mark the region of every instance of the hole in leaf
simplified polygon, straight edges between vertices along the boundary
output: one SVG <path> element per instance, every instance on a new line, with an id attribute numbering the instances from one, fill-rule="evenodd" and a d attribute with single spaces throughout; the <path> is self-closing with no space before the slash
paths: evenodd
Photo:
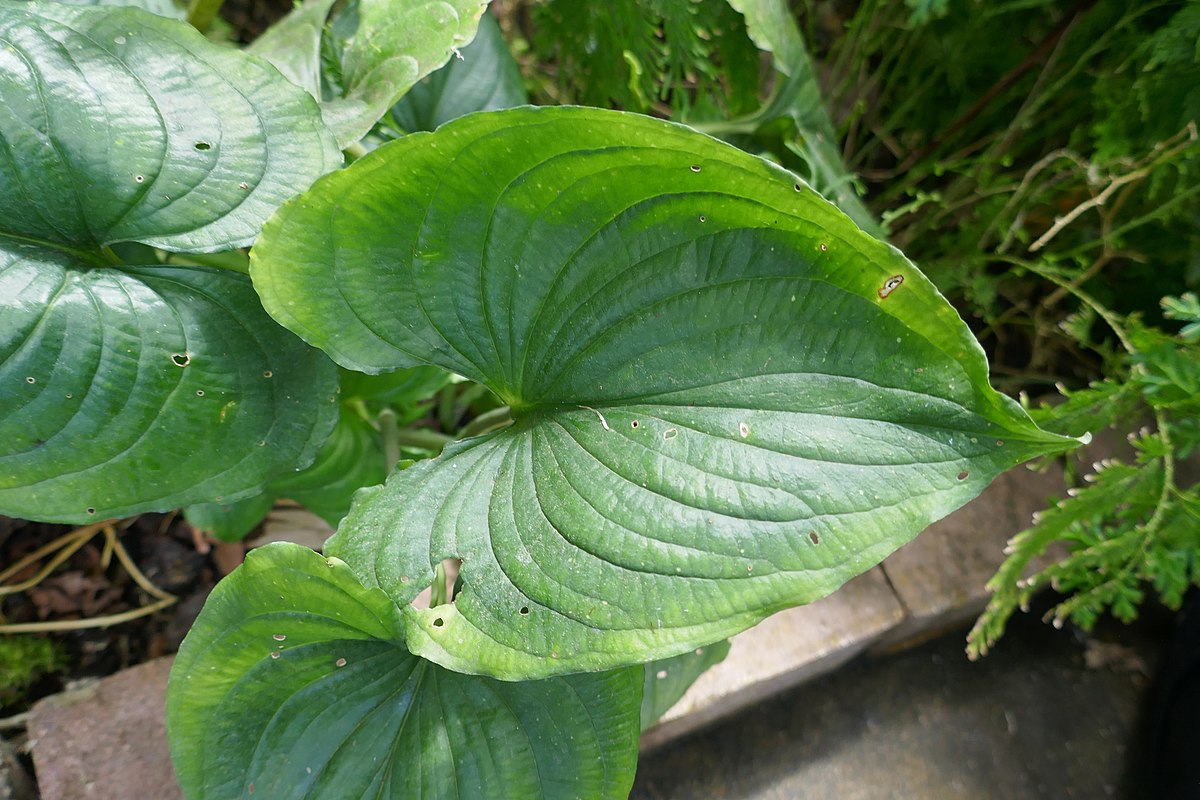
<path id="1" fill-rule="evenodd" d="M 85 512 L 89 515 L 95 515 L 97 510 L 93 507 L 88 507 Z"/>
<path id="2" fill-rule="evenodd" d="M 808 535 L 811 542 L 815 545 L 820 544 L 820 539 L 818 535 L 815 531 L 810 531 Z"/>
<path id="3" fill-rule="evenodd" d="M 524 615 L 529 615 L 530 611 L 530 609 L 526 606 L 524 606 L 519 609 L 519 614 Z"/>
<path id="4" fill-rule="evenodd" d="M 707 217 L 705 215 L 701 214 L 700 216 L 699 214 L 699 222 L 703 223 L 707 221 Z"/>
<path id="5" fill-rule="evenodd" d="M 142 183 L 145 181 L 145 177 L 142 175 L 135 175 L 134 179 L 136 183 Z"/>
<path id="6" fill-rule="evenodd" d="M 799 183 L 795 183 L 794 186 L 794 190 L 798 192 L 802 191 L 802 185 Z"/>
<path id="7" fill-rule="evenodd" d="M 273 373 L 271 370 L 267 370 L 263 372 L 263 377 L 268 379 L 273 377 Z"/>
<path id="8" fill-rule="evenodd" d="M 269 653 L 269 654 L 272 659 L 276 659 L 280 658 L 280 653 L 277 651 L 273 651 Z"/>
<path id="9" fill-rule="evenodd" d="M 194 143 L 194 148 L 198 151 L 208 151 L 212 149 L 212 144 L 206 141 L 198 141 Z"/>
<path id="10" fill-rule="evenodd" d="M 179 367 L 186 367 L 190 362 L 190 355 L 186 353 L 176 353 L 171 356 L 172 363 Z"/>
<path id="11" fill-rule="evenodd" d="M 196 390 L 196 396 L 201 397 L 205 396 L 205 392 L 202 390 Z"/>
<path id="12" fill-rule="evenodd" d="M 694 164 L 690 166 L 691 171 L 695 173 L 699 173 L 701 170 L 701 166 L 697 164 Z"/>
<path id="13" fill-rule="evenodd" d="M 630 422 L 631 428 L 636 429 L 640 426 L 640 422 L 638 420 L 634 420 Z"/>
<path id="14" fill-rule="evenodd" d="M 743 421 L 739 423 L 739 433 L 742 438 L 748 438 L 750 431 L 750 429 L 747 423 Z"/>
<path id="15" fill-rule="evenodd" d="M 335 666 L 340 668 L 346 666 L 347 662 L 347 658 L 338 658 L 335 662 Z"/>
<path id="16" fill-rule="evenodd" d="M 821 252 L 827 252 L 828 248 L 827 244 L 823 243 L 819 243 L 819 248 Z"/>
<path id="17" fill-rule="evenodd" d="M 965 471 L 958 472 L 957 479 L 960 481 L 966 480 L 969 476 L 969 472 Z"/>
<path id="18" fill-rule="evenodd" d="M 877 293 L 880 299 L 885 299 L 905 281 L 903 275 L 895 275 L 887 279 L 887 280 Z"/>
<path id="19" fill-rule="evenodd" d="M 35 384 L 36 382 L 36 378 L 32 376 L 28 376 L 25 381 L 29 384 Z"/>
<path id="20" fill-rule="evenodd" d="M 444 626 L 444 620 L 440 617 L 434 619 L 432 623 L 434 627 L 438 627 L 439 628 Z"/>

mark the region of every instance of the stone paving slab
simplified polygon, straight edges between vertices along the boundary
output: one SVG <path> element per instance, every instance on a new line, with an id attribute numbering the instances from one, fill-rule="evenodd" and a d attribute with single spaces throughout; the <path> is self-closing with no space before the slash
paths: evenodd
<path id="1" fill-rule="evenodd" d="M 166 657 L 125 670 L 83 688 L 44 698 L 31 709 L 28 725 L 30 744 L 43 800 L 183 800 L 169 758 L 165 727 L 165 691 L 172 658 Z"/>

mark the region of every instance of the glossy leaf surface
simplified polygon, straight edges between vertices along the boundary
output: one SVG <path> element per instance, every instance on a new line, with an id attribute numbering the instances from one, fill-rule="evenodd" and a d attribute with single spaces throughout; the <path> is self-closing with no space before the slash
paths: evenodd
<path id="1" fill-rule="evenodd" d="M 443 124 L 471 112 L 508 108 L 523 104 L 528 101 L 519 67 L 508 48 L 497 22 L 489 13 L 481 18 L 475 39 L 443 67 L 415 84 L 392 109 L 391 116 L 403 132 L 430 131 Z"/>
<path id="2" fill-rule="evenodd" d="M 216 588 L 180 650 L 168 689 L 167 726 L 176 771 L 188 800 L 247 798 L 346 800 L 426 797 L 468 800 L 495 798 L 627 798 L 636 763 L 641 670 L 637 668 L 522 683 L 507 683 L 450 672 L 410 654 L 403 645 L 403 617 L 382 591 L 364 588 L 346 565 L 297 545 L 275 544 L 252 550 L 244 564 Z"/>
<path id="3" fill-rule="evenodd" d="M 0 238 L 88 247 L 134 240 L 171 250 L 214 251 L 248 245 L 276 207 L 342 160 L 312 98 L 286 80 L 266 62 L 209 42 L 185 24 L 131 8 L 87 8 L 49 3 L 0 1 L 0 139 Z"/>
<path id="4" fill-rule="evenodd" d="M 326 357 L 274 324 L 261 309 L 245 275 L 206 268 L 87 268 L 68 255 L 38 247 L 9 245 L 0 249 L 0 388 L 0 514 L 51 521 L 84 522 L 198 502 L 231 500 L 262 488 L 268 478 L 312 460 L 336 419 L 336 370 Z"/>
<path id="5" fill-rule="evenodd" d="M 902 254 L 869 236 L 790 173 L 683 127 L 634 115 L 588 109 L 522 109 L 463 117 L 431 134 L 408 135 L 322 181 L 274 217 L 252 255 L 252 277 L 269 313 L 347 367 L 371 371 L 434 363 L 487 385 L 514 409 L 511 428 L 448 446 L 440 457 L 393 474 L 385 486 L 363 491 L 329 547 L 372 585 L 401 597 L 410 583 L 428 585 L 441 558 L 461 557 L 463 590 L 454 603 L 426 611 L 406 610 L 409 648 L 451 668 L 521 679 L 671 656 L 741 631 L 776 610 L 823 597 L 980 492 L 998 473 L 1032 456 L 1070 448 L 1075 441 L 1040 431 L 1014 402 L 989 388 L 984 354 L 950 306 Z"/>

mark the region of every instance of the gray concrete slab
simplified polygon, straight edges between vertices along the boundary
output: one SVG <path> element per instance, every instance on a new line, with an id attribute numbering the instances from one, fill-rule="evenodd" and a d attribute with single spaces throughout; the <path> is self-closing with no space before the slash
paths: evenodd
<path id="1" fill-rule="evenodd" d="M 1137 739 L 1139 714 L 1148 683 L 1145 672 L 1160 643 L 1131 630 L 1120 632 L 1131 640 L 1116 646 L 1133 659 L 1085 659 L 1090 649 L 1070 632 L 1058 631 L 1026 618 L 1017 621 L 996 652 L 978 664 L 965 660 L 962 631 L 893 657 L 864 660 L 764 703 L 718 727 L 676 743 L 643 758 L 632 797 L 636 800 L 719 800 L 797 800 L 805 797 L 843 800 L 1036 800 L 1136 798 L 1137 781 L 1129 772 L 1129 747 Z"/>

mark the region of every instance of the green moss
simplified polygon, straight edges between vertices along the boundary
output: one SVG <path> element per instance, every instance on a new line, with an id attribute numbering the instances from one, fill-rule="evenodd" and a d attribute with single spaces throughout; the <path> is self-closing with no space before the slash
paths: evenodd
<path id="1" fill-rule="evenodd" d="M 23 692 L 38 679 L 61 668 L 63 664 L 62 655 L 51 640 L 32 636 L 0 636 L 0 706 L 8 705 L 19 701 Z"/>

